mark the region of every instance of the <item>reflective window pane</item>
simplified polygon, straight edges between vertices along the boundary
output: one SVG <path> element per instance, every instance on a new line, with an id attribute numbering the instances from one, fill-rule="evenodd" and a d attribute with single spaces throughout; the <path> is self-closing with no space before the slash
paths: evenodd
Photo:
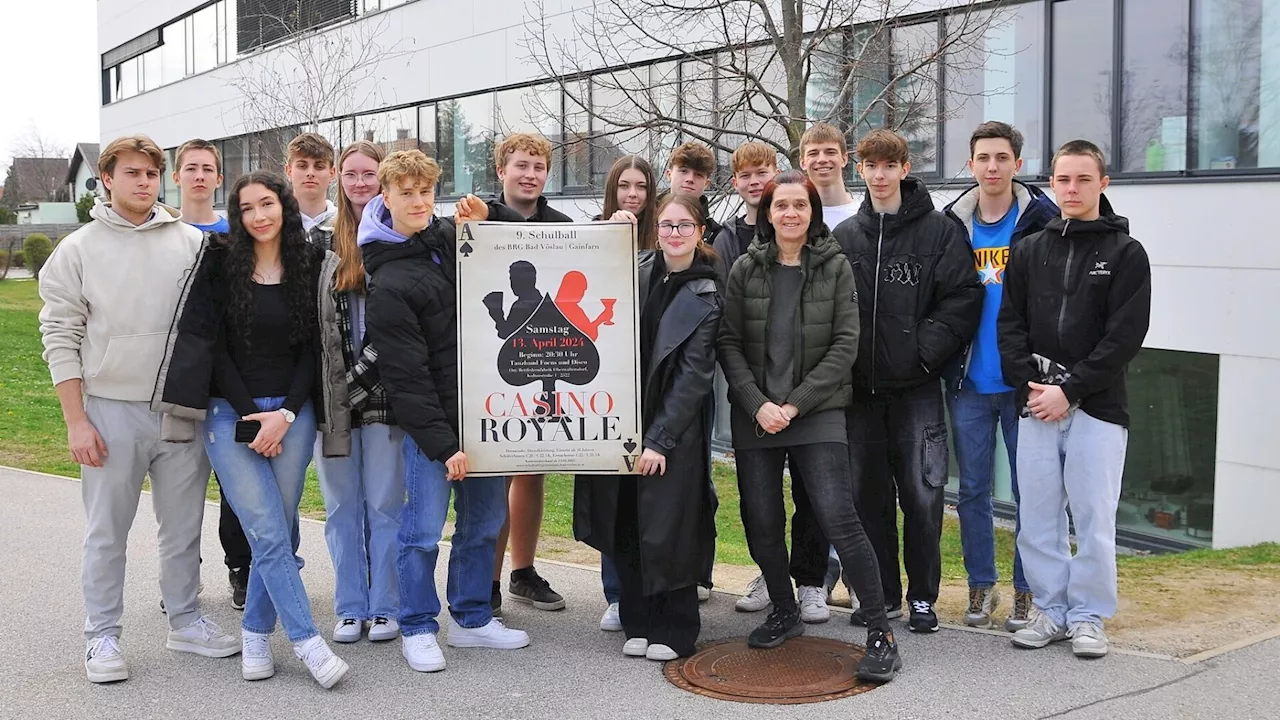
<path id="1" fill-rule="evenodd" d="M 436 106 L 432 104 L 418 107 L 419 149 L 425 154 L 433 159 L 437 157 L 438 151 L 436 140 Z"/>
<path id="2" fill-rule="evenodd" d="M 931 173 L 937 171 L 939 64 L 936 59 L 939 51 L 938 22 L 931 21 L 892 30 L 891 37 L 894 75 L 899 78 L 893 88 L 892 127 L 907 139 L 912 170 L 916 173 Z"/>
<path id="3" fill-rule="evenodd" d="M 406 109 L 359 116 L 355 118 L 355 139 L 371 142 L 380 145 L 386 154 L 401 150 L 418 149 L 417 128 L 417 111 L 413 108 Z"/>
<path id="4" fill-rule="evenodd" d="M 1014 125 L 1024 136 L 1022 175 L 1036 176 L 1046 168 L 1049 154 L 1044 148 L 1043 90 L 1045 79 L 1043 57 L 1044 27 L 1043 4 L 1034 1 L 1007 8 L 994 20 L 987 12 L 948 18 L 946 29 L 949 38 L 987 23 L 984 30 L 971 43 L 958 45 L 946 58 L 944 105 L 944 172 L 947 177 L 968 176 L 969 139 L 973 129 L 985 121 L 1000 120 Z"/>
<path id="5" fill-rule="evenodd" d="M 1114 31 L 1113 0 L 1064 0 L 1052 4 L 1053 19 L 1052 144 L 1054 149 L 1074 139 L 1086 139 L 1096 144 L 1110 161 L 1111 151 L 1113 39 Z"/>
<path id="6" fill-rule="evenodd" d="M 484 194 L 497 194 L 496 174 L 492 159 L 494 136 L 493 124 L 494 106 L 493 93 L 479 95 L 448 101 L 438 105 L 440 155 L 439 160 L 442 170 L 440 194 L 450 196 L 469 193 Z"/>
<path id="7" fill-rule="evenodd" d="M 220 56 L 222 62 L 234 61 L 237 57 L 238 30 L 237 15 L 237 3 L 233 0 L 222 0 L 222 4 L 225 8 L 225 14 L 223 32 L 221 37 Z"/>
<path id="8" fill-rule="evenodd" d="M 584 81 L 565 83 L 563 101 L 565 110 L 564 133 L 565 176 L 563 184 L 565 188 L 585 189 L 590 183 L 590 147 L 587 139 L 590 134 L 590 118 L 584 104 L 589 102 L 589 85 Z"/>
<path id="9" fill-rule="evenodd" d="M 171 148 L 164 151 L 165 161 L 165 169 L 162 173 L 162 187 L 160 201 L 165 204 L 175 208 L 181 208 L 181 195 L 179 187 L 174 179 L 174 172 L 176 168 L 176 148 Z"/>
<path id="10" fill-rule="evenodd" d="M 1184 170 L 1187 162 L 1187 88 L 1189 3 L 1184 0 L 1126 0 L 1124 6 L 1121 126 L 1120 169 L 1125 172 L 1159 172 Z"/>
<path id="11" fill-rule="evenodd" d="M 617 159 L 630 154 L 642 155 L 647 151 L 649 143 L 647 129 L 635 125 L 643 125 L 643 118 L 650 116 L 647 98 L 648 73 L 646 67 L 599 75 L 592 78 L 592 139 L 591 143 L 592 185 L 597 190 L 603 190 L 609 169 Z"/>
<path id="12" fill-rule="evenodd" d="M 1129 367 L 1127 378 L 1131 422 L 1117 521 L 1120 528 L 1206 545 L 1211 544 L 1215 477 L 1219 367 L 1218 355 L 1144 348 Z"/>
<path id="13" fill-rule="evenodd" d="M 210 6 L 190 16 L 190 22 L 192 23 L 193 73 L 198 73 L 206 71 L 216 66 L 217 62 L 218 35 L 217 10 L 216 6 Z"/>
<path id="14" fill-rule="evenodd" d="M 165 27 L 162 32 L 163 45 L 160 49 L 161 57 L 161 83 L 168 84 L 180 80 L 186 76 L 186 36 L 184 19 Z"/>
<path id="15" fill-rule="evenodd" d="M 547 84 L 499 92 L 495 96 L 495 126 L 498 140 L 516 132 L 526 132 L 544 136 L 552 145 L 552 156 L 549 160 L 548 180 L 543 193 L 560 192 L 563 175 L 563 145 L 561 111 L 561 93 L 558 84 Z"/>
<path id="16" fill-rule="evenodd" d="M 147 91 L 155 89 L 162 85 L 162 48 L 156 48 L 140 56 L 141 68 L 141 91 Z"/>
<path id="17" fill-rule="evenodd" d="M 1197 169 L 1221 169 L 1280 166 L 1280 4 L 1273 0 L 1219 0 L 1215 2 L 1197 2 L 1194 22 L 1196 42 L 1191 52 L 1193 83 L 1192 88 L 1193 160 Z"/>
<path id="18" fill-rule="evenodd" d="M 679 143 L 679 133 L 674 122 L 679 116 L 679 65 L 675 62 L 666 62 L 649 65 L 649 95 L 655 116 L 669 119 L 671 123 L 650 129 L 648 150 L 645 157 L 656 163 L 662 158 L 668 158 Z"/>
<path id="19" fill-rule="evenodd" d="M 132 97 L 139 93 L 139 81 L 140 65 L 138 57 L 133 59 L 126 61 L 118 66 L 119 78 L 119 90 L 118 97 L 121 99 Z"/>
<path id="20" fill-rule="evenodd" d="M 229 196 L 231 189 L 242 175 L 246 173 L 248 160 L 246 146 L 247 140 L 244 136 L 225 140 L 222 147 L 223 157 L 223 164 L 224 186 Z"/>

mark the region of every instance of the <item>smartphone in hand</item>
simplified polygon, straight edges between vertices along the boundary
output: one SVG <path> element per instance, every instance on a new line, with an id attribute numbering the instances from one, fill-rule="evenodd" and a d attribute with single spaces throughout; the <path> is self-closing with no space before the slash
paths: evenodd
<path id="1" fill-rule="evenodd" d="M 237 421 L 235 425 L 235 434 L 234 438 L 235 442 L 247 444 L 253 442 L 261 428 L 261 423 L 257 421 Z"/>

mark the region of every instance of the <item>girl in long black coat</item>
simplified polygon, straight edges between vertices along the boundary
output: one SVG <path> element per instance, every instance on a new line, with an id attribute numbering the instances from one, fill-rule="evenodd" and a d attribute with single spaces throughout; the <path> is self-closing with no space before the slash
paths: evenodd
<path id="1" fill-rule="evenodd" d="M 714 253 L 702 239 L 706 224 L 699 204 L 674 195 L 665 201 L 658 214 L 659 251 L 642 251 L 639 262 L 643 418 L 645 433 L 636 476 L 578 476 L 575 481 L 575 536 L 614 560 L 621 582 L 620 617 L 627 639 L 623 653 L 660 661 L 693 654 L 700 629 L 697 586 L 704 573 L 704 559 L 714 551 L 714 502 L 711 492 L 709 439 L 716 340 L 723 305 L 716 283 Z"/>

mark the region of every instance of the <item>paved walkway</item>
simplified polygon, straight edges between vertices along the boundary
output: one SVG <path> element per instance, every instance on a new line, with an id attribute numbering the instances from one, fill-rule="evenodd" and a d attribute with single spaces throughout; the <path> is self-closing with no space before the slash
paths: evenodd
<path id="1" fill-rule="evenodd" d="M 78 482 L 0 468 L 0 604 L 8 619 L 0 655 L 0 718 L 39 720 L 59 718 L 520 718 L 524 720 L 547 718 L 873 718 L 877 719 L 1004 718 L 1244 719 L 1280 717 L 1280 638 L 1197 665 L 1119 653 L 1091 663 L 1074 659 L 1064 644 L 1040 651 L 1015 651 L 1004 637 L 947 629 L 927 638 L 898 632 L 907 667 L 895 682 L 865 694 L 834 702 L 794 706 L 764 706 L 715 701 L 677 690 L 663 679 L 658 664 L 622 657 L 620 635 L 600 632 L 596 624 L 603 605 L 597 572 L 548 563 L 539 567 L 570 602 L 564 612 L 546 613 L 508 603 L 507 622 L 531 632 L 533 646 L 516 652 L 447 649 L 448 671 L 424 676 L 407 669 L 396 644 L 337 646 L 353 670 L 338 688 L 327 693 L 314 684 L 278 632 L 274 641 L 279 672 L 272 680 L 250 683 L 240 680 L 238 659 L 212 660 L 164 650 L 165 622 L 159 611 L 154 516 L 144 495 L 131 538 L 123 643 L 132 669 L 129 682 L 97 687 L 85 681 L 81 662 L 83 614 L 79 583 L 83 521 Z M 302 529 L 303 574 L 320 628 L 333 628 L 333 578 L 320 523 L 306 522 Z M 216 530 L 217 510 L 210 506 L 205 512 L 203 607 L 227 630 L 238 627 L 238 613 L 230 608 Z M 703 610 L 703 640 L 744 635 L 762 616 L 734 613 L 732 595 L 716 593 Z M 832 622 L 808 629 L 818 635 L 861 641 L 861 635 L 835 615 Z"/>

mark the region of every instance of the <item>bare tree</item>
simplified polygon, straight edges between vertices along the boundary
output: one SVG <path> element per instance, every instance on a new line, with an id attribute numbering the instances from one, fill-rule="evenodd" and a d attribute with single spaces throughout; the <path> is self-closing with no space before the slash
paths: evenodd
<path id="1" fill-rule="evenodd" d="M 28 125 L 23 134 L 14 140 L 9 149 L 12 160 L 4 184 L 6 189 L 4 200 L 6 206 L 15 207 L 22 202 L 66 200 L 69 191 L 65 182 L 69 153 L 67 147 L 44 135 L 33 122 Z"/>
<path id="2" fill-rule="evenodd" d="M 561 86 L 564 96 L 566 123 L 566 153 L 583 141 L 656 157 L 677 137 L 703 142 L 725 155 L 746 139 L 766 142 L 798 166 L 799 140 L 813 122 L 829 122 L 850 133 L 873 127 L 891 127 L 904 134 L 928 160 L 936 159 L 936 124 L 941 114 L 941 67 L 945 58 L 949 69 L 971 70 L 982 67 L 985 32 L 1005 19 L 1001 3 L 964 0 L 947 9 L 944 22 L 937 14 L 913 15 L 908 0 L 598 0 L 573 15 L 568 27 L 540 1 L 532 3 L 525 46 L 529 60 Z M 599 68 L 613 68 L 608 74 L 592 74 Z"/>
<path id="3" fill-rule="evenodd" d="M 283 147 L 276 139 L 302 131 L 317 131 L 324 118 L 350 115 L 361 110 L 388 104 L 381 90 L 389 85 L 381 73 L 384 66 L 411 53 L 403 39 L 387 44 L 388 13 L 365 20 L 332 27 L 314 27 L 315 19 L 306 15 L 312 4 L 298 0 L 286 4 L 288 10 L 285 14 L 259 13 L 239 19 L 241 23 L 256 23 L 264 37 L 286 38 L 269 62 L 262 58 L 234 64 L 236 74 L 227 81 L 241 96 L 239 111 L 243 133 L 271 131 L 272 140 L 253 150 L 260 167 L 283 165 Z"/>

